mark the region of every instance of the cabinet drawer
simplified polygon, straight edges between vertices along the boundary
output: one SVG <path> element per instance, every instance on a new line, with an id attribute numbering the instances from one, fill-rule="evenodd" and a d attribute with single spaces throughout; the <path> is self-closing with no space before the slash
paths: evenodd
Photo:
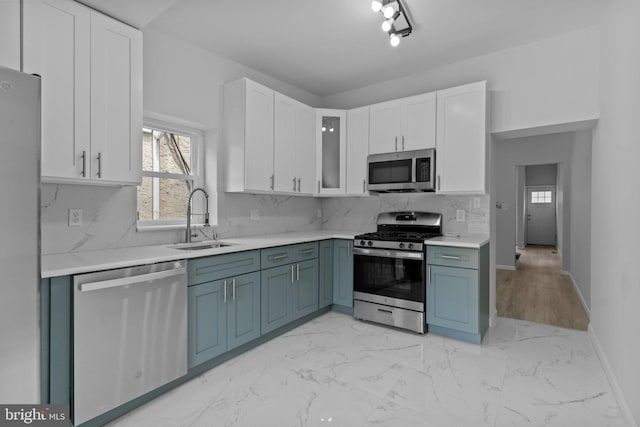
<path id="1" fill-rule="evenodd" d="M 201 258 L 188 261 L 188 285 L 194 285 L 200 283 L 218 280 L 251 272 L 260 270 L 260 250 L 249 251 Z"/>
<path id="2" fill-rule="evenodd" d="M 473 269 L 478 269 L 478 257 L 479 259 L 478 249 L 441 246 L 427 246 L 427 264 L 448 266 Z"/>
<path id="3" fill-rule="evenodd" d="M 288 264 L 294 262 L 293 253 L 293 246 L 278 246 L 280 247 L 275 247 L 261 250 L 261 268 L 264 269 L 283 265 Z"/>
<path id="4" fill-rule="evenodd" d="M 297 244 L 291 246 L 293 259 L 292 258 L 292 262 L 298 262 L 306 260 L 313 259 L 318 257 L 318 242 L 310 242 L 312 243 Z"/>

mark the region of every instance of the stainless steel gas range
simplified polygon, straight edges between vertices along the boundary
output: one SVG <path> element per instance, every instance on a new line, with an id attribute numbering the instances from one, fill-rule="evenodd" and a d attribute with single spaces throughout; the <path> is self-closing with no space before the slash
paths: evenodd
<path id="1" fill-rule="evenodd" d="M 442 235 L 442 215 L 438 213 L 422 212 L 389 212 L 379 214 L 377 221 L 377 232 L 359 235 L 354 237 L 354 318 L 370 321 L 407 329 L 420 333 L 426 333 L 425 316 L 426 297 L 425 264 L 426 254 L 424 241 L 430 238 Z"/>

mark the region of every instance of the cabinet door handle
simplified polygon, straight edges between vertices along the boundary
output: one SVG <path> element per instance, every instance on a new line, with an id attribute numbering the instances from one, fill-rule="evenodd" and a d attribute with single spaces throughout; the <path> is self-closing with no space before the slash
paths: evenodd
<path id="1" fill-rule="evenodd" d="M 296 264 L 296 280 L 299 281 L 300 273 L 299 264 Z"/>
<path id="2" fill-rule="evenodd" d="M 295 193 L 296 189 L 296 179 L 294 176 L 293 181 L 293 190 Z"/>
<path id="3" fill-rule="evenodd" d="M 431 274 L 431 267 L 432 266 L 428 265 L 427 278 L 427 284 L 431 283 L 430 282 Z"/>
<path id="4" fill-rule="evenodd" d="M 321 192 L 320 181 L 319 179 L 318 182 L 318 194 Z"/>
<path id="5" fill-rule="evenodd" d="M 224 288 L 223 296 L 223 300 L 226 304 L 227 300 L 227 280 L 224 280 L 223 284 Z"/>
<path id="6" fill-rule="evenodd" d="M 437 188 L 439 192 L 440 189 L 441 179 L 439 174 L 438 176 L 437 181 Z"/>
<path id="7" fill-rule="evenodd" d="M 274 190 L 274 175 L 272 174 L 270 178 L 270 189 L 273 190 Z"/>
<path id="8" fill-rule="evenodd" d="M 81 157 L 82 159 L 82 177 L 86 177 L 86 151 L 84 150 L 83 149 Z"/>
<path id="9" fill-rule="evenodd" d="M 294 276 L 294 266 L 292 263 L 291 268 L 291 282 L 293 283 L 295 281 Z"/>
<path id="10" fill-rule="evenodd" d="M 402 139 L 402 151 L 406 150 L 405 149 L 405 138 L 403 134 Z"/>
<path id="11" fill-rule="evenodd" d="M 442 259 L 457 260 L 462 260 L 462 258 L 461 256 L 445 255 L 444 254 L 440 256 Z"/>
<path id="12" fill-rule="evenodd" d="M 301 178 L 299 178 L 297 179 L 298 185 L 298 190 L 296 191 L 301 192 Z"/>
<path id="13" fill-rule="evenodd" d="M 363 179 L 363 193 L 367 192 L 366 191 L 366 181 L 367 180 Z"/>
<path id="14" fill-rule="evenodd" d="M 236 299 L 236 280 L 234 279 L 232 279 L 232 300 L 235 301 Z"/>
<path id="15" fill-rule="evenodd" d="M 395 150 L 397 153 L 398 149 L 398 139 L 396 135 L 395 140 Z"/>
<path id="16" fill-rule="evenodd" d="M 98 153 L 97 157 L 98 165 L 97 176 L 98 178 L 102 178 L 101 163 L 101 153 Z"/>

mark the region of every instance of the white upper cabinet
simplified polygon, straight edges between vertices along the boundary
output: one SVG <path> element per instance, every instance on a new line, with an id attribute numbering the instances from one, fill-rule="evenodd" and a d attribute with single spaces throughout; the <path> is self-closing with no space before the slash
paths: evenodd
<path id="1" fill-rule="evenodd" d="M 142 143 L 142 33 L 131 27 L 92 10 L 91 16 L 91 179 L 137 184 L 141 181 Z"/>
<path id="2" fill-rule="evenodd" d="M 15 70 L 20 70 L 20 0 L 0 0 L 0 66 L 11 68 Z"/>
<path id="3" fill-rule="evenodd" d="M 42 75 L 42 181 L 49 182 L 116 185 L 137 185 L 141 179 L 142 83 L 142 33 L 71 0 L 24 0 L 24 37 L 23 50 L 24 72 Z"/>
<path id="4" fill-rule="evenodd" d="M 23 51 L 25 72 L 42 76 L 42 94 L 41 136 L 42 142 L 42 180 L 56 179 L 81 180 L 88 182 L 90 178 L 90 71 L 90 10 L 74 1 L 68 0 L 24 0 L 24 38 Z"/>
<path id="5" fill-rule="evenodd" d="M 381 103 L 370 106 L 370 119 L 369 152 L 373 154 L 431 148 L 435 147 L 436 137 L 436 93 L 432 92 Z"/>
<path id="6" fill-rule="evenodd" d="M 345 110 L 322 109 L 316 109 L 316 156 L 317 190 L 316 194 L 321 195 L 342 195 L 346 194 L 346 114 Z"/>
<path id="7" fill-rule="evenodd" d="M 485 193 L 487 189 L 487 170 L 486 166 L 487 154 L 486 140 L 487 128 L 486 99 L 486 81 L 469 84 L 444 90 L 437 92 L 438 119 L 436 157 L 437 191 L 441 193 Z"/>
<path id="8" fill-rule="evenodd" d="M 225 134 L 224 159 L 225 190 L 229 192 L 273 192 L 274 185 L 274 91 L 250 80 L 244 78 L 228 83 L 224 87 L 224 130 Z"/>
<path id="9" fill-rule="evenodd" d="M 350 195 L 363 195 L 368 194 L 366 188 L 367 178 L 367 157 L 369 153 L 369 106 L 348 110 L 346 114 L 347 125 L 346 158 L 347 184 L 346 194 Z"/>
<path id="10" fill-rule="evenodd" d="M 293 99 L 275 92 L 274 101 L 274 191 L 284 193 L 313 194 L 315 171 L 315 114 L 314 109 Z"/>

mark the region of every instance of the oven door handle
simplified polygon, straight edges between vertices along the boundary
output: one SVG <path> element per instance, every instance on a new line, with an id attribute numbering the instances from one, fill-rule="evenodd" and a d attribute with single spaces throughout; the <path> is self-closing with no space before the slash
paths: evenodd
<path id="1" fill-rule="evenodd" d="M 376 257 L 381 257 L 401 259 L 419 260 L 423 260 L 424 256 L 422 252 L 412 252 L 398 251 L 382 249 L 368 249 L 364 248 L 354 247 L 353 252 L 354 255 L 360 255 Z"/>

